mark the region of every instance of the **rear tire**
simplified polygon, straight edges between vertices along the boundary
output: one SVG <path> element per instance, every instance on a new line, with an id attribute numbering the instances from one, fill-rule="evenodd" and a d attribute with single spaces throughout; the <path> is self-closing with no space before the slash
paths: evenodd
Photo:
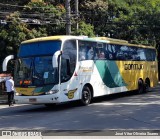
<path id="1" fill-rule="evenodd" d="M 138 94 L 141 94 L 147 92 L 145 90 L 145 86 L 142 79 L 139 79 L 138 84 Z"/>
<path id="2" fill-rule="evenodd" d="M 150 91 L 150 80 L 149 79 L 145 81 L 145 91 L 146 93 Z"/>
<path id="3" fill-rule="evenodd" d="M 89 87 L 85 86 L 84 87 L 82 91 L 81 104 L 84 106 L 89 105 L 91 103 L 92 95 L 90 90 Z"/>

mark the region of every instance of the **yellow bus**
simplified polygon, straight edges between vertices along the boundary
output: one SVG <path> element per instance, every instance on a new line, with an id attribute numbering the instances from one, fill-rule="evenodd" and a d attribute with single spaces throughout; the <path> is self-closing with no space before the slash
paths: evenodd
<path id="1" fill-rule="evenodd" d="M 155 87 L 158 83 L 158 67 L 156 59 L 156 50 L 154 47 L 141 45 L 131 44 L 124 40 L 113 39 L 104 37 L 89 38 L 84 36 L 53 36 L 47 37 L 33 39 L 22 42 L 16 60 L 14 77 L 16 90 L 15 101 L 16 103 L 33 104 L 44 104 L 46 105 L 78 100 L 84 105 L 88 105 L 94 97 L 135 90 L 139 93 L 144 93 L 148 91 L 150 87 Z M 4 68 L 8 64 L 3 64 Z"/>

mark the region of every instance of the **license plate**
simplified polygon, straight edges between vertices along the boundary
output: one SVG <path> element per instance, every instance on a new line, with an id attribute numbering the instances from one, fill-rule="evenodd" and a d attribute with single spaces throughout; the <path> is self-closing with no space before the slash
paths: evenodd
<path id="1" fill-rule="evenodd" d="M 30 97 L 29 102 L 37 102 L 36 98 L 31 98 Z"/>

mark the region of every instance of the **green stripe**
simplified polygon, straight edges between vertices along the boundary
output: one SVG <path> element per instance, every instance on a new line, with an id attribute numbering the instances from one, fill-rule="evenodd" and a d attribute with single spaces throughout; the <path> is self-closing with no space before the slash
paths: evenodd
<path id="1" fill-rule="evenodd" d="M 120 73 L 117 65 L 115 61 L 102 60 L 98 60 L 96 61 L 95 62 L 96 66 L 103 81 L 107 87 L 111 88 L 125 86 L 127 85 L 123 79 Z"/>

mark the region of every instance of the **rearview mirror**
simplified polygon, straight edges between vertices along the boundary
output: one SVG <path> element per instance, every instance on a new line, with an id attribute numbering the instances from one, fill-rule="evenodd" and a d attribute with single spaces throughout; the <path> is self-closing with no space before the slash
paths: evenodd
<path id="1" fill-rule="evenodd" d="M 52 61 L 53 68 L 57 68 L 58 66 L 58 58 L 62 53 L 62 51 L 56 51 L 53 56 Z"/>
<path id="2" fill-rule="evenodd" d="M 9 60 L 14 59 L 14 55 L 11 55 L 7 56 L 4 60 L 2 65 L 2 69 L 3 71 L 7 71 L 7 67 L 8 63 Z"/>

